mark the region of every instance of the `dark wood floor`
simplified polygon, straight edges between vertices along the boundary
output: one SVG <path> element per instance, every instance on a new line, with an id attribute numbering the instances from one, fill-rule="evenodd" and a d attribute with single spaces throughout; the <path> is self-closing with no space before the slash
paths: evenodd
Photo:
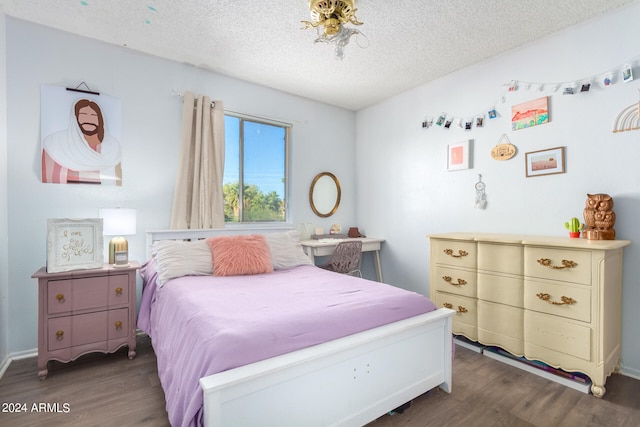
<path id="1" fill-rule="evenodd" d="M 414 400 L 411 406 L 401 414 L 386 415 L 371 423 L 368 427 L 487 426 L 517 427 L 521 426 L 560 427 L 640 427 L 640 381 L 614 374 L 607 382 L 607 393 L 600 399 L 560 385 L 460 347 L 456 347 L 452 394 L 436 389 Z M 0 381 L 0 426 L 50 427 L 63 426 L 169 426 L 164 406 L 164 395 L 157 376 L 156 360 L 148 338 L 139 335 L 137 357 L 131 361 L 126 357 L 126 349 L 111 355 L 94 354 L 85 356 L 69 364 L 50 362 L 48 379 L 41 381 L 37 378 L 36 358 L 14 361 Z M 26 405 L 26 412 L 8 414 L 9 404 Z M 50 404 L 43 412 L 33 411 L 33 404 Z"/>

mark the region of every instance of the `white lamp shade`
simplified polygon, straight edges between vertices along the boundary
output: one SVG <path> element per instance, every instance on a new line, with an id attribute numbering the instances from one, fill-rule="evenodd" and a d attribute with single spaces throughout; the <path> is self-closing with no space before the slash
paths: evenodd
<path id="1" fill-rule="evenodd" d="M 99 217 L 103 219 L 103 235 L 110 236 L 117 236 L 132 235 L 136 234 L 136 209 L 120 208 L 99 208 Z"/>

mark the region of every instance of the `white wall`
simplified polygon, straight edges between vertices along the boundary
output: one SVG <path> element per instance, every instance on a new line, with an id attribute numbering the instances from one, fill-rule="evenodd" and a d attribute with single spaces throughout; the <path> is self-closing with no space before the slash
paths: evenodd
<path id="1" fill-rule="evenodd" d="M 640 321 L 640 289 L 637 285 L 640 270 L 638 246 L 640 235 L 637 219 L 640 209 L 639 130 L 613 134 L 613 120 L 621 110 L 639 100 L 640 76 L 640 51 L 636 42 L 640 37 L 640 3 L 631 6 L 477 65 L 456 72 L 357 113 L 356 135 L 357 205 L 359 223 L 369 234 L 387 238 L 382 255 L 385 281 L 424 293 L 429 291 L 429 256 L 428 233 L 456 231 L 498 232 L 566 236 L 563 222 L 574 216 L 581 218 L 587 193 L 607 193 L 614 196 L 617 238 L 634 241 L 625 251 L 623 289 L 623 368 L 626 373 L 640 378 L 640 339 L 635 328 Z M 485 127 L 466 131 L 459 128 L 420 128 L 425 116 L 437 116 L 442 112 L 464 117 L 487 111 L 504 92 L 503 84 L 514 80 L 538 82 L 566 82 L 597 75 L 612 68 L 617 69 L 631 58 L 635 58 L 635 81 L 622 83 L 619 76 L 614 85 L 606 89 L 595 86 L 589 93 L 563 96 L 560 91 L 527 89 L 505 94 L 505 103 L 495 104 L 500 118 L 486 121 Z M 566 146 L 566 174 L 525 178 L 525 153 L 559 146 Z M 524 130 L 510 131 L 511 105 L 549 95 L 551 123 Z M 473 169 L 447 173 L 447 144 L 473 139 Z M 504 133 L 519 150 L 512 160 L 499 162 L 492 159 L 489 154 Z M 488 201 L 486 210 L 474 209 L 475 188 L 479 173 L 483 175 Z M 439 46 L 425 46 L 425 51 L 416 54 L 432 55 L 437 62 Z"/>
<path id="2" fill-rule="evenodd" d="M 6 21 L 7 65 L 7 148 L 0 134 L 1 162 L 7 152 L 8 164 L 7 203 L 0 199 L 0 228 L 4 215 L 8 216 L 8 246 L 8 265 L 7 279 L 1 279 L 0 296 L 8 289 L 8 309 L 0 328 L 0 351 L 4 335 L 8 337 L 7 348 L 11 355 L 33 352 L 37 345 L 37 283 L 29 277 L 45 263 L 47 218 L 97 217 L 99 207 L 129 207 L 137 209 L 138 234 L 129 239 L 130 259 L 144 261 L 145 230 L 168 228 L 177 165 L 182 103 L 172 92 L 189 90 L 223 100 L 228 110 L 276 119 L 293 124 L 292 137 L 291 205 L 294 223 L 307 222 L 327 228 L 335 221 L 347 225 L 355 216 L 355 192 L 354 151 L 355 113 L 219 75 L 192 66 L 137 53 L 121 47 L 109 45 L 8 17 Z M 122 188 L 44 184 L 40 180 L 40 84 L 48 84 L 75 87 L 84 81 L 92 89 L 121 99 L 123 116 L 123 184 Z M 324 170 L 336 173 L 342 184 L 343 202 L 335 216 L 326 220 L 316 217 L 308 205 L 308 190 L 314 175 Z M 341 130 L 326 138 L 326 122 Z"/>
<path id="3" fill-rule="evenodd" d="M 8 319 L 8 241 L 7 236 L 8 232 L 7 211 L 7 169 L 6 98 L 6 59 L 5 50 L 6 46 L 4 37 L 0 37 L 0 325 L 8 325 Z M 8 354 L 8 329 L 4 326 L 0 326 L 0 376 L 2 374 Z M 5 17 L 0 12 L 0 34 L 5 34 Z"/>

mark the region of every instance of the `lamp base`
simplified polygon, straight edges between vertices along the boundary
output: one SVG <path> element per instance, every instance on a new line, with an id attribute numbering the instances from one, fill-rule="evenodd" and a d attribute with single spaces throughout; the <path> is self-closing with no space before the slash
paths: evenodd
<path id="1" fill-rule="evenodd" d="M 127 262 L 126 264 L 113 264 L 112 266 L 115 268 L 123 268 L 130 267 L 130 263 Z"/>
<path id="2" fill-rule="evenodd" d="M 117 267 L 125 267 L 129 265 L 128 258 L 128 243 L 126 239 L 122 237 L 114 237 L 109 243 L 109 264 L 113 265 Z"/>

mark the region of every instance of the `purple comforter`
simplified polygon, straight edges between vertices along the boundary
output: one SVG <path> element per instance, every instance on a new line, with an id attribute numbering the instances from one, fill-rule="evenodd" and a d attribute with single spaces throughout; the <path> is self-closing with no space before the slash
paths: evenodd
<path id="1" fill-rule="evenodd" d="M 434 310 L 434 304 L 422 295 L 380 283 L 339 274 L 308 265 L 261 275 L 224 277 L 192 276 L 172 279 L 161 288 L 156 287 L 153 263 L 149 261 L 141 270 L 144 286 L 137 326 L 150 336 L 157 358 L 159 376 L 165 393 L 167 413 L 173 427 L 203 425 L 202 410 L 203 399 L 198 380 L 202 377 L 335 339 Z"/>

